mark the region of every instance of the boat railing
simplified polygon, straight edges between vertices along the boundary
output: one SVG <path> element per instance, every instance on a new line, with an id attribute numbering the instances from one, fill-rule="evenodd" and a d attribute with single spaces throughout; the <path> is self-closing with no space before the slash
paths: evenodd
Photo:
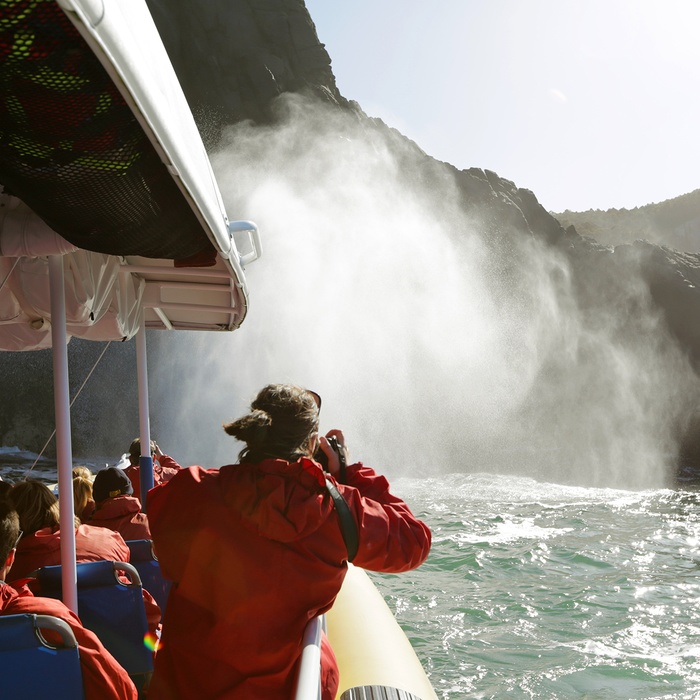
<path id="1" fill-rule="evenodd" d="M 320 700 L 321 696 L 320 676 L 321 664 L 321 641 L 322 633 L 325 623 L 325 619 L 323 615 L 310 619 L 305 629 L 302 642 L 303 645 L 296 687 L 293 700 Z"/>

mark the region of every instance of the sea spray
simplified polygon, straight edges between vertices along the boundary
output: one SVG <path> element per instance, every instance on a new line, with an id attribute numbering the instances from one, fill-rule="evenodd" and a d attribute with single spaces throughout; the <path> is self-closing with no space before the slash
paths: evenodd
<path id="1" fill-rule="evenodd" d="M 230 215 L 257 221 L 264 240 L 265 256 L 246 270 L 252 305 L 243 327 L 232 335 L 174 334 L 153 373 L 158 439 L 183 462 L 214 466 L 235 461 L 239 447 L 223 435 L 220 424 L 242 413 L 255 392 L 267 382 L 295 382 L 317 390 L 324 398 L 321 429 L 344 428 L 353 456 L 392 474 L 428 475 L 453 471 L 489 470 L 581 484 L 642 487 L 666 484 L 675 455 L 674 430 L 691 404 L 698 383 L 682 355 L 668 337 L 634 265 L 616 266 L 609 254 L 583 276 L 564 251 L 539 240 L 528 229 L 515 202 L 506 203 L 512 219 L 488 221 L 466 211 L 454 169 L 428 158 L 416 145 L 377 122 L 295 96 L 282 97 L 275 126 L 244 123 L 231 127 L 212 161 Z M 171 387 L 165 378 L 174 372 L 179 379 Z"/>

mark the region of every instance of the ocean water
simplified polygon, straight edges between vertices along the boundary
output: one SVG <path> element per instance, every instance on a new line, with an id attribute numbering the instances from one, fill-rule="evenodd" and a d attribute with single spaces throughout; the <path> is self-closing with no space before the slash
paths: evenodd
<path id="1" fill-rule="evenodd" d="M 568 487 L 510 476 L 454 474 L 437 479 L 397 481 L 395 488 L 432 527 L 434 539 L 429 560 L 414 573 L 372 576 L 417 650 L 439 698 L 577 699 L 672 699 L 700 698 L 700 494 L 687 490 L 627 491 Z"/>
<path id="2" fill-rule="evenodd" d="M 700 698 L 700 494 L 692 490 L 627 491 L 563 486 L 510 475 L 453 474 L 431 479 L 398 479 L 392 486 L 433 529 L 433 547 L 427 562 L 416 571 L 395 575 L 371 575 L 414 646 L 441 700 L 465 698 L 627 700 Z M 6 448 L 0 450 L 0 474 L 12 480 L 24 477 L 37 455 Z M 29 475 L 55 483 L 55 464 L 42 459 Z M 105 466 L 98 458 L 91 466 Z"/>

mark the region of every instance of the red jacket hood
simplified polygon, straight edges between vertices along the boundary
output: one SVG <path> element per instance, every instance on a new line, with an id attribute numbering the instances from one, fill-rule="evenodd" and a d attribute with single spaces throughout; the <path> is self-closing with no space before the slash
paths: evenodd
<path id="1" fill-rule="evenodd" d="M 20 595 L 12 586 L 6 584 L 2 586 L 0 583 L 0 611 L 2 611 L 9 607 Z"/>
<path id="2" fill-rule="evenodd" d="M 0 612 L 4 611 L 15 603 L 19 598 L 28 597 L 33 597 L 33 594 L 25 584 L 28 579 L 21 579 L 21 580 L 13 582 L 12 585 L 6 583 L 0 582 Z"/>
<path id="3" fill-rule="evenodd" d="M 61 563 L 60 530 L 53 531 L 49 528 L 44 528 L 31 535 L 24 535 L 18 545 L 14 563 L 7 578 L 12 581 L 28 576 L 38 567 Z M 94 561 L 103 559 L 129 562 L 130 552 L 122 537 L 118 533 L 99 527 L 83 524 L 76 529 L 76 551 L 77 561 Z"/>
<path id="4" fill-rule="evenodd" d="M 141 511 L 141 504 L 138 498 L 128 495 L 123 495 L 107 499 L 98 504 L 92 515 L 93 520 L 117 518 L 132 513 L 137 513 Z"/>
<path id="5" fill-rule="evenodd" d="M 308 458 L 303 458 L 296 462 L 290 463 L 283 460 L 270 459 L 254 465 L 245 463 L 223 467 L 219 470 L 220 491 L 224 502 L 232 516 L 240 519 L 245 527 L 269 539 L 281 542 L 291 542 L 307 536 L 321 527 L 332 506 L 327 498 L 322 497 L 326 491 L 324 474 L 320 466 Z"/>

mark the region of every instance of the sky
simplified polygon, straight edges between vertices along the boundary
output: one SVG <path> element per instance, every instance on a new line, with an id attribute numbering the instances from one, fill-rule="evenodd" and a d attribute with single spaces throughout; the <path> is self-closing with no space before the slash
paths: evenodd
<path id="1" fill-rule="evenodd" d="M 700 188 L 700 0 L 422 0 L 306 0 L 306 5 L 331 59 L 337 86 L 344 97 L 357 101 L 368 115 L 378 117 L 416 142 L 427 154 L 461 168 L 486 168 L 534 193 L 545 208 L 552 212 L 634 207 L 673 198 Z"/>

